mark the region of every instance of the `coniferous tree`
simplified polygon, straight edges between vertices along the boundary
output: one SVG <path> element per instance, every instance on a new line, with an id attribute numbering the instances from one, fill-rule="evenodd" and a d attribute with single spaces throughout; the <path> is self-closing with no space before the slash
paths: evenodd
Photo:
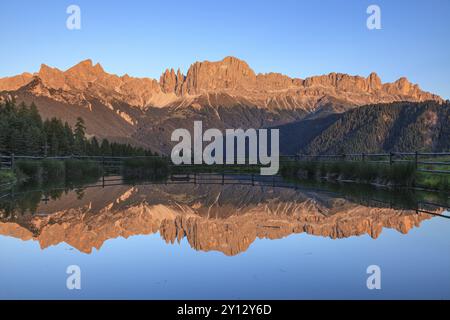
<path id="1" fill-rule="evenodd" d="M 78 117 L 75 125 L 74 136 L 74 147 L 75 153 L 81 155 L 86 154 L 86 144 L 85 131 L 86 129 L 84 121 L 82 118 Z"/>
<path id="2" fill-rule="evenodd" d="M 100 150 L 101 148 L 101 154 L 104 156 L 112 156 L 112 152 L 111 147 L 108 140 L 107 139 L 103 139 L 101 145 Z"/>

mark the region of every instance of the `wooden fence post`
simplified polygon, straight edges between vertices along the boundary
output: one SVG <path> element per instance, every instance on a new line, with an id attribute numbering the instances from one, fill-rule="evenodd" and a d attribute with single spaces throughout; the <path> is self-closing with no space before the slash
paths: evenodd
<path id="1" fill-rule="evenodd" d="M 392 165 L 393 161 L 393 154 L 391 151 L 389 154 L 389 165 Z"/>
<path id="2" fill-rule="evenodd" d="M 11 165 L 11 170 L 14 170 L 15 164 L 15 154 L 13 153 L 11 154 L 11 158 L 10 162 L 11 160 L 10 167 Z"/>

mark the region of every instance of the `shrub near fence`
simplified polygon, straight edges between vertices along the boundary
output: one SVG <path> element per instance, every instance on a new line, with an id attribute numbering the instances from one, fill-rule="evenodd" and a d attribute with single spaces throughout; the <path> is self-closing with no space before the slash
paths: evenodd
<path id="1" fill-rule="evenodd" d="M 0 170 L 0 188 L 7 185 L 14 183 L 16 180 L 16 178 L 14 174 L 11 170 Z"/>
<path id="2" fill-rule="evenodd" d="M 326 162 L 304 161 L 298 161 L 284 164 L 281 169 L 282 176 L 289 177 L 294 177 L 312 179 L 341 180 L 350 180 L 363 183 L 375 183 L 380 184 L 410 187 L 414 185 L 416 177 L 416 170 L 414 164 L 409 163 L 388 165 L 362 162 Z"/>
<path id="3" fill-rule="evenodd" d="M 82 160 L 70 159 L 64 160 L 44 159 L 42 160 L 19 160 L 15 162 L 14 169 L 14 173 L 19 181 L 47 182 L 52 180 L 52 182 L 70 180 L 77 180 L 87 178 L 97 178 L 101 176 L 103 172 L 100 164 L 94 161 L 88 160 Z"/>
<path id="4" fill-rule="evenodd" d="M 153 157 L 149 158 L 133 158 L 127 159 L 123 162 L 122 173 L 125 179 L 131 179 L 154 178 L 161 178 L 166 177 L 169 173 L 169 164 L 167 160 L 163 158 Z"/>
<path id="5" fill-rule="evenodd" d="M 103 174 L 103 170 L 100 163 L 91 160 L 68 159 L 64 161 L 65 167 L 65 175 L 67 180 L 74 180 L 91 177 L 99 177 Z"/>
<path id="6" fill-rule="evenodd" d="M 40 161 L 28 160 L 18 160 L 20 161 L 16 161 L 14 167 L 14 171 L 19 180 L 29 179 L 33 180 L 38 181 L 42 179 L 42 175 L 43 169 Z"/>
<path id="7" fill-rule="evenodd" d="M 61 161 L 48 159 L 45 159 L 39 162 L 42 168 L 42 180 L 45 181 L 54 180 L 54 181 L 58 180 L 62 180 L 65 179 L 65 163 Z"/>

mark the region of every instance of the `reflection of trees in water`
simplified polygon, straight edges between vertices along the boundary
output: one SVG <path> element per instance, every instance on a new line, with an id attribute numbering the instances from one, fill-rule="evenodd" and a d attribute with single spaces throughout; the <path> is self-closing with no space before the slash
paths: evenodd
<path id="1" fill-rule="evenodd" d="M 64 178 L 59 180 L 43 182 L 35 181 L 31 180 L 25 183 L 22 183 L 10 190 L 9 195 L 0 199 L 0 217 L 5 219 L 17 217 L 29 214 L 34 215 L 40 203 L 43 202 L 52 201 L 60 199 L 63 195 L 73 191 L 77 194 L 77 199 L 81 201 L 85 194 L 85 188 L 78 186 L 97 182 L 98 177 L 86 177 L 84 178 L 70 181 L 66 181 Z"/>
<path id="2" fill-rule="evenodd" d="M 60 199 L 64 193 L 70 192 L 70 189 L 53 189 L 51 190 L 41 191 L 22 192 L 19 194 L 11 194 L 11 196 L 0 199 L 0 216 L 3 218 L 12 218 L 29 214 L 34 216 L 40 203 L 43 202 Z"/>
<path id="3" fill-rule="evenodd" d="M 450 206 L 450 199 L 448 193 L 420 191 L 408 188 L 392 189 L 352 183 L 335 183 L 310 181 L 306 180 L 301 182 L 301 186 L 303 187 L 336 193 L 336 196 L 342 197 L 352 202 L 373 207 L 388 207 L 409 210 L 414 210 L 418 207 L 418 202 L 427 201 L 437 203 L 443 206 Z"/>
<path id="4" fill-rule="evenodd" d="M 42 192 L 28 192 L 18 197 L 5 197 L 0 200 L 0 214 L 1 218 L 7 219 L 16 218 L 23 215 L 35 213 L 40 202 L 42 198 Z"/>
<path id="5" fill-rule="evenodd" d="M 85 194 L 85 189 L 80 188 L 76 188 L 78 189 L 75 189 L 75 193 L 77 194 L 77 198 L 78 200 L 82 200 Z"/>

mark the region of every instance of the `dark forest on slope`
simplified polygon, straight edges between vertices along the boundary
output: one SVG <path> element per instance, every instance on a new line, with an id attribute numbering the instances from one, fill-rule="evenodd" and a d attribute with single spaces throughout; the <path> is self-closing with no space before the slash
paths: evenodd
<path id="1" fill-rule="evenodd" d="M 315 154 L 405 151 L 450 151 L 450 103 L 425 102 L 419 103 L 400 102 L 396 103 L 371 105 L 361 107 L 339 114 L 333 114 L 323 117 L 303 120 L 280 126 L 280 145 L 281 153 L 286 154 L 302 153 Z M 80 117 L 73 128 L 56 118 L 43 120 L 35 106 L 17 105 L 9 102 L 0 105 L 0 150 L 17 154 L 36 155 L 68 155 L 72 154 L 120 156 L 129 155 L 150 155 L 150 151 L 124 144 L 110 142 L 105 139 L 99 141 L 94 137 L 86 137 L 84 121 Z"/>
<path id="2" fill-rule="evenodd" d="M 50 156 L 83 155 L 121 156 L 148 155 L 153 154 L 149 151 L 139 147 L 134 147 L 128 144 L 122 144 L 110 142 L 106 139 L 98 141 L 96 137 L 87 138 L 85 133 L 86 129 L 84 119 L 78 118 L 74 128 L 70 127 L 67 122 L 63 123 L 60 119 L 54 118 L 43 121 L 34 103 L 28 106 L 23 103 L 18 105 L 12 102 L 6 102 L 0 105 L 0 152 L 14 153 L 18 155 L 46 155 Z"/>
<path id="3" fill-rule="evenodd" d="M 292 154 L 297 153 L 316 154 L 355 153 L 423 151 L 441 152 L 450 150 L 450 102 L 445 103 L 427 102 L 418 103 L 402 102 L 387 104 L 368 105 L 339 114 L 334 114 L 326 117 L 301 121 L 280 126 L 280 149 L 283 154 Z"/>

